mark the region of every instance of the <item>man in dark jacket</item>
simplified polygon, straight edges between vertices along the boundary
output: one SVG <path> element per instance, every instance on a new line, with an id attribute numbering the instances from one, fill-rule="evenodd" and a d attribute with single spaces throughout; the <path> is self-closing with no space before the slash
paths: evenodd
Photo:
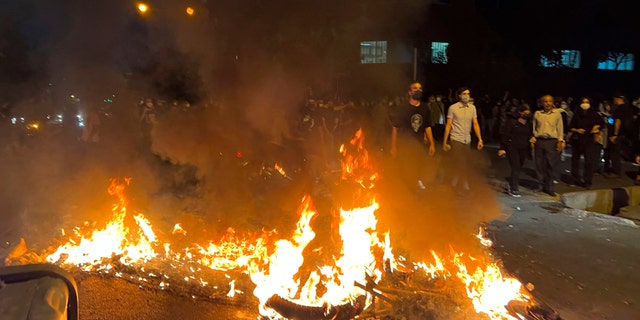
<path id="1" fill-rule="evenodd" d="M 501 146 L 497 156 L 502 156 L 506 155 L 509 161 L 511 172 L 509 182 L 508 193 L 514 197 L 520 197 L 519 186 L 519 175 L 526 159 L 531 159 L 532 148 L 529 141 L 533 133 L 533 128 L 531 118 L 531 112 L 530 107 L 526 104 L 521 104 L 517 110 L 517 115 L 508 119 L 505 124 L 503 134 L 501 137 Z"/>

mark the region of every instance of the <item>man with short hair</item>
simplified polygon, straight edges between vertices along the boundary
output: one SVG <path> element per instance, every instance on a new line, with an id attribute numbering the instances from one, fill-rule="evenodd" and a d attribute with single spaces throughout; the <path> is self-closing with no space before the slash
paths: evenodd
<path id="1" fill-rule="evenodd" d="M 560 154 L 565 147 L 563 120 L 561 114 L 554 106 L 554 100 L 553 96 L 548 94 L 541 97 L 541 101 L 543 109 L 535 112 L 533 120 L 533 134 L 530 141 L 534 146 L 535 161 L 538 181 L 539 185 L 536 191 L 543 191 L 551 196 L 555 196 L 554 187 L 554 173 L 560 157 Z"/>
<path id="2" fill-rule="evenodd" d="M 628 105 L 626 97 L 620 91 L 613 94 L 613 102 L 611 110 L 611 114 L 614 120 L 613 129 L 611 133 L 609 133 L 609 142 L 611 166 L 611 172 L 607 177 L 614 178 L 619 178 L 621 174 L 622 153 L 627 150 L 625 147 L 632 135 L 633 127 L 633 112 L 630 106 Z"/>
<path id="3" fill-rule="evenodd" d="M 408 94 L 408 103 L 396 105 L 392 111 L 391 119 L 392 123 L 391 145 L 390 152 L 392 157 L 397 158 L 400 152 L 402 160 L 408 162 L 401 166 L 404 178 L 409 180 L 411 184 L 417 185 L 418 189 L 426 189 L 423 180 L 426 169 L 424 144 L 428 144 L 428 153 L 431 157 L 435 152 L 435 147 L 431 125 L 430 114 L 428 107 L 422 100 L 422 85 L 418 82 L 414 82 L 410 84 Z"/>
<path id="4" fill-rule="evenodd" d="M 468 175 L 467 171 L 471 138 L 471 131 L 473 130 L 478 140 L 477 145 L 478 150 L 483 149 L 483 142 L 480 128 L 478 120 L 476 107 L 471 102 L 470 89 L 466 87 L 462 87 L 455 92 L 459 101 L 451 105 L 448 110 L 443 140 L 443 151 L 451 151 L 453 158 L 453 164 L 457 167 L 453 170 L 458 170 L 458 175 L 454 176 L 452 183 L 453 188 L 457 187 L 458 181 L 462 177 L 462 187 L 464 191 L 469 191 Z"/>

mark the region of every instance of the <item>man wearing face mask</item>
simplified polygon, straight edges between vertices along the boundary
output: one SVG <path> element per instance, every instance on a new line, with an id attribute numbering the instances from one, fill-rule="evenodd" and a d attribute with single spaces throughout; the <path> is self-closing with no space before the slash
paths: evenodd
<path id="1" fill-rule="evenodd" d="M 501 145 L 498 151 L 498 156 L 507 156 L 511 168 L 511 172 L 509 180 L 509 185 L 507 190 L 508 194 L 514 197 L 520 197 L 519 186 L 519 175 L 526 159 L 531 159 L 531 148 L 529 140 L 533 131 L 532 126 L 531 117 L 532 113 L 528 104 L 521 104 L 517 110 L 517 116 L 508 119 L 504 127 L 504 132 L 501 136 Z"/>
<path id="2" fill-rule="evenodd" d="M 424 176 L 426 172 L 426 154 L 424 145 L 426 144 L 428 149 L 428 155 L 433 156 L 435 152 L 435 145 L 431 125 L 431 117 L 427 104 L 422 102 L 423 93 L 421 83 L 417 82 L 410 83 L 408 94 L 408 103 L 397 105 L 392 112 L 391 116 L 392 126 L 391 144 L 390 153 L 393 158 L 398 158 L 402 163 L 399 168 L 402 172 L 403 178 L 408 180 L 413 186 L 417 185 L 418 189 L 424 189 Z"/>
<path id="3" fill-rule="evenodd" d="M 450 106 L 447 115 L 443 140 L 443 151 L 451 151 L 453 159 L 451 165 L 456 166 L 452 169 L 458 172 L 453 178 L 452 186 L 457 189 L 459 180 L 462 180 L 462 191 L 468 191 L 470 187 L 468 181 L 468 163 L 471 140 L 471 131 L 473 130 L 478 140 L 477 149 L 480 150 L 484 147 L 480 128 L 477 117 L 477 111 L 475 107 L 471 102 L 470 91 L 467 87 L 462 87 L 456 91 L 459 101 Z"/>
<path id="4" fill-rule="evenodd" d="M 570 142 L 572 146 L 571 172 L 574 183 L 587 189 L 591 189 L 594 169 L 598 155 L 595 153 L 599 149 L 594 136 L 599 133 L 604 124 L 602 117 L 599 116 L 595 108 L 591 107 L 591 100 L 585 96 L 581 100 L 580 108 L 574 114 L 569 125 L 569 130 L 571 133 L 571 138 Z M 580 162 L 580 157 L 584 157 L 584 166 L 581 173 Z"/>

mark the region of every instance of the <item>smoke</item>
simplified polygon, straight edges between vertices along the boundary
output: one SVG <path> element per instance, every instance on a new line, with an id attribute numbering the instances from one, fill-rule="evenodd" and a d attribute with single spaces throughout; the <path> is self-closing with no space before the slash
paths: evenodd
<path id="1" fill-rule="evenodd" d="M 366 5 L 346 3 L 334 10 L 318 11 L 301 8 L 318 14 L 318 20 L 311 21 L 290 11 L 283 11 L 269 20 L 255 7 L 255 17 L 248 16 L 245 27 L 238 12 L 230 12 L 232 24 L 219 23 L 211 6 L 195 6 L 195 16 L 186 16 L 180 1 L 165 1 L 152 9 L 147 16 L 140 16 L 127 0 L 91 2 L 76 0 L 61 6 L 39 1 L 25 2 L 9 11 L 27 17 L 19 29 L 30 49 L 30 69 L 43 71 L 28 84 L 42 91 L 28 92 L 16 105 L 29 105 L 32 114 L 67 112 L 67 119 L 99 108 L 111 115 L 102 119 L 99 143 L 80 142 L 82 127 L 48 125 L 35 136 L 27 136 L 15 126 L 2 125 L 8 137 L 3 145 L 0 167 L 7 186 L 0 199 L 5 206 L 2 215 L 9 222 L 0 227 L 1 241 L 15 242 L 18 237 L 27 237 L 28 243 L 44 247 L 64 229 L 89 221 L 108 220 L 113 199 L 105 192 L 111 178 L 132 177 L 131 185 L 127 188 L 131 209 L 148 215 L 156 228 L 166 230 L 180 219 L 198 217 L 209 230 L 223 230 L 229 226 L 245 229 L 278 226 L 294 227 L 297 205 L 305 192 L 314 192 L 331 186 L 313 186 L 306 175 L 279 185 L 260 186 L 254 176 L 263 161 L 281 161 L 292 173 L 299 158 L 309 158 L 296 145 L 295 119 L 312 83 L 327 92 L 335 93 L 341 86 L 366 88 L 346 73 L 337 78 L 335 73 L 354 58 L 330 61 L 323 58 L 332 55 L 351 57 L 344 52 L 354 49 L 343 44 L 360 42 L 357 33 L 378 22 L 380 30 L 394 24 L 395 34 L 410 26 L 388 23 L 387 10 L 366 11 Z M 470 235 L 476 225 L 498 212 L 490 189 L 482 183 L 479 172 L 471 175 L 472 193 L 462 201 L 445 183 L 430 186 L 419 199 L 401 181 L 394 165 L 382 163 L 384 181 L 381 186 L 381 228 L 391 230 L 391 235 L 404 249 L 426 257 L 430 249 L 441 251 L 451 244 L 461 250 L 471 248 L 476 244 Z M 144 96 L 166 101 L 164 107 L 157 105 L 157 121 L 148 131 L 141 125 L 139 103 Z M 405 84 L 405 75 L 388 73 L 388 77 L 369 82 L 370 87 L 384 91 Z M 315 34 L 305 27 L 334 23 L 333 18 L 347 20 L 330 32 Z M 439 172 L 447 157 L 439 155 L 425 161 L 431 173 Z M 266 28 L 252 39 L 250 25 Z M 172 108 L 173 100 L 191 102 L 187 111 L 182 104 Z M 420 12 L 423 8 L 416 3 L 402 11 Z M 232 37 L 216 38 L 211 34 L 219 36 L 238 28 Z M 396 166 L 403 167 L 416 159 L 402 159 Z M 349 13 L 363 11 L 369 15 L 355 18 Z M 304 141 L 308 151 L 315 141 Z M 71 94 L 81 99 L 73 102 L 68 99 Z M 26 104 L 27 98 L 35 98 L 35 103 Z M 103 102 L 106 97 L 114 98 L 112 103 Z M 309 45 L 320 40 L 321 46 Z"/>
<path id="2" fill-rule="evenodd" d="M 415 259 L 430 259 L 432 249 L 439 254 L 448 254 L 450 250 L 480 255 L 483 251 L 476 236 L 481 225 L 499 216 L 500 208 L 494 189 L 488 185 L 483 173 L 488 168 L 489 160 L 481 151 L 471 150 L 464 165 L 460 165 L 454 161 L 452 154 L 443 152 L 438 144 L 435 156 L 428 156 L 423 146 L 410 140 L 399 141 L 399 156 L 394 159 L 388 159 L 383 162 L 382 182 L 378 191 L 381 199 L 380 222 L 382 230 L 389 230 L 395 248 L 402 250 L 399 254 L 408 255 Z M 426 188 L 421 191 L 416 183 L 420 177 Z M 464 178 L 458 174 L 465 172 L 469 190 L 465 190 Z"/>

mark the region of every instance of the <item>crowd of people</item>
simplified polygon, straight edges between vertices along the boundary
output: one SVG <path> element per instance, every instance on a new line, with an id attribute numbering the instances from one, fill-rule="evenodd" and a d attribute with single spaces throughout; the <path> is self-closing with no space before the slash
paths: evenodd
<path id="1" fill-rule="evenodd" d="M 303 153 L 315 176 L 320 176 L 323 172 L 339 170 L 338 148 L 360 128 L 366 131 L 368 148 L 374 152 L 394 158 L 418 159 L 443 154 L 451 156 L 452 185 L 463 190 L 469 190 L 464 164 L 469 157 L 468 152 L 470 144 L 480 149 L 489 143 L 499 147 L 498 156 L 507 158 L 512 169 L 508 184 L 508 193 L 519 197 L 519 177 L 526 160 L 534 161 L 540 190 L 554 195 L 554 185 L 563 180 L 569 184 L 591 188 L 594 174 L 600 174 L 610 178 L 621 177 L 622 161 L 637 162 L 636 156 L 640 155 L 640 98 L 631 100 L 621 92 L 613 93 L 610 99 L 596 100 L 586 96 L 579 99 L 547 95 L 533 99 L 512 97 L 508 91 L 498 98 L 485 94 L 474 95 L 469 88 L 461 88 L 455 92 L 426 94 L 419 82 L 409 84 L 408 92 L 392 97 L 383 97 L 372 100 L 358 100 L 333 97 L 308 97 L 301 106 L 298 113 L 287 115 L 290 128 L 286 137 L 264 139 L 284 144 L 289 140 L 302 141 L 303 149 L 296 152 Z M 185 112 L 202 108 L 183 101 L 164 102 L 156 99 L 143 98 L 138 105 L 138 115 L 142 136 L 147 136 L 159 113 L 177 109 Z M 90 108 L 78 139 L 90 143 L 100 142 L 102 113 Z M 402 166 L 403 175 L 412 180 L 412 185 L 422 189 L 435 179 L 442 178 L 442 171 L 435 177 L 426 177 L 418 166 Z M 561 179 L 558 163 L 571 156 L 571 175 L 569 179 Z M 640 185 L 640 176 L 635 182 Z"/>
<path id="2" fill-rule="evenodd" d="M 474 100 L 469 88 L 462 88 L 455 92 L 451 89 L 448 95 L 438 94 L 427 95 L 423 93 L 421 83 L 415 82 L 410 85 L 407 93 L 396 97 L 384 97 L 374 101 L 336 103 L 330 100 L 309 99 L 303 110 L 302 123 L 315 123 L 324 133 L 319 136 L 323 144 L 336 149 L 335 141 L 342 141 L 357 127 L 364 127 L 370 136 L 369 146 L 382 153 L 394 157 L 421 159 L 434 156 L 436 144 L 441 144 L 443 154 L 450 154 L 454 170 L 458 172 L 452 176 L 451 185 L 464 191 L 469 189 L 468 182 L 464 180 L 465 163 L 470 144 L 482 149 L 488 142 L 498 146 L 498 156 L 507 158 L 512 169 L 507 188 L 508 193 L 516 197 L 520 196 L 519 177 L 526 160 L 531 160 L 535 165 L 538 184 L 536 190 L 555 195 L 554 185 L 561 181 L 588 189 L 592 187 L 594 174 L 600 174 L 608 178 L 619 178 L 622 174 L 622 161 L 637 162 L 636 156 L 640 154 L 640 98 L 632 100 L 620 92 L 613 93 L 610 99 L 595 100 L 587 96 L 578 99 L 548 95 L 532 99 L 510 97 L 508 90 L 502 97 L 496 99 L 486 93 Z M 403 174 L 412 185 L 423 189 L 428 182 L 419 166 L 403 166 Z M 571 176 L 561 180 L 559 162 L 571 157 Z M 325 141 L 330 136 L 333 143 Z M 640 176 L 635 183 L 640 184 Z"/>

